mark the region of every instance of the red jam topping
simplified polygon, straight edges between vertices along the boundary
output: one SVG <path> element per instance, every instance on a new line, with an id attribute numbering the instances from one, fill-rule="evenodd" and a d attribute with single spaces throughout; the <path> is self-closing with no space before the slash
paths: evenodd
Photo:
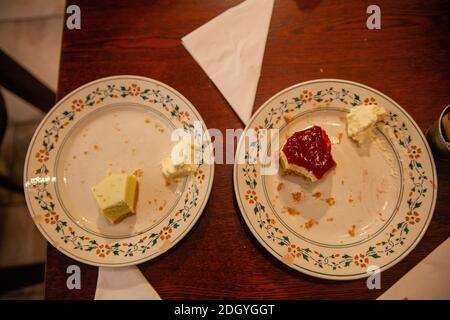
<path id="1" fill-rule="evenodd" d="M 313 126 L 313 127 L 297 132 L 290 136 L 281 151 L 285 154 L 288 163 L 306 168 L 306 169 L 314 174 L 317 179 L 320 179 L 325 173 L 336 165 L 336 164 L 331 155 L 331 142 L 324 129 L 318 126 Z"/>

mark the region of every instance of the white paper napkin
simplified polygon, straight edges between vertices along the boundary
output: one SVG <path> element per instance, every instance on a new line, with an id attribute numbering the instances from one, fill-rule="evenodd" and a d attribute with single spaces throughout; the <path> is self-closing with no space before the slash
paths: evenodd
<path id="1" fill-rule="evenodd" d="M 99 267 L 96 293 L 95 294 L 95 300 L 161 300 L 161 298 L 136 266 L 132 266 L 128 267 L 114 268 L 103 267 Z"/>
<path id="2" fill-rule="evenodd" d="M 183 45 L 215 84 L 242 121 L 246 124 L 251 116 L 261 69 L 268 32 L 273 8 L 274 0 L 248 0 L 226 11 L 186 36 L 182 40 Z"/>
<path id="3" fill-rule="evenodd" d="M 435 299 L 450 299 L 450 238 L 449 238 L 432 252 L 382 295 L 378 299 L 382 300 L 413 299 Z"/>

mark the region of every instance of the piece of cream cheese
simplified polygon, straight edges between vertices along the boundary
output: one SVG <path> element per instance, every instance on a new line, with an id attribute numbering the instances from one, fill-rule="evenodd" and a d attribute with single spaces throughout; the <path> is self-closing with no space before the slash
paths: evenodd
<path id="1" fill-rule="evenodd" d="M 376 123 L 382 119 L 386 115 L 386 111 L 383 107 L 376 105 L 360 105 L 352 108 L 349 114 L 347 114 L 347 132 L 349 137 L 355 141 L 360 144 L 370 138 L 371 134 Z"/>
<path id="2" fill-rule="evenodd" d="M 136 177 L 123 174 L 110 174 L 98 184 L 91 189 L 94 196 L 102 213 L 110 222 L 114 224 L 118 223 L 129 216 L 135 214 L 135 208 L 137 184 Z"/>
<path id="3" fill-rule="evenodd" d="M 196 171 L 197 167 L 194 160 L 195 149 L 193 144 L 185 139 L 181 139 L 173 148 L 171 154 L 163 159 L 161 162 L 162 170 L 163 175 L 169 180 L 173 180 L 181 178 L 193 173 Z"/>

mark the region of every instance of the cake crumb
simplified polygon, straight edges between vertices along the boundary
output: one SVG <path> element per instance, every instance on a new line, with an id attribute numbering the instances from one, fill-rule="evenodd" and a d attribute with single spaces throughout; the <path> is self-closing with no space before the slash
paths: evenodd
<path id="1" fill-rule="evenodd" d="M 317 199 L 321 197 L 322 195 L 322 193 L 320 192 L 315 192 L 312 196 Z"/>
<path id="2" fill-rule="evenodd" d="M 309 220 L 304 223 L 304 227 L 308 230 L 313 227 L 313 226 L 318 224 L 318 222 L 316 220 L 312 219 Z"/>
<path id="3" fill-rule="evenodd" d="M 98 150 L 101 148 L 96 144 L 93 145 L 94 150 Z"/>
<path id="4" fill-rule="evenodd" d="M 330 217 L 325 220 L 328 222 L 333 222 L 334 220 L 334 218 L 332 217 Z"/>
<path id="5" fill-rule="evenodd" d="M 290 123 L 293 119 L 294 118 L 290 115 L 284 115 L 283 117 L 286 123 Z"/>
<path id="6" fill-rule="evenodd" d="M 295 202 L 299 202 L 300 201 L 302 197 L 302 193 L 300 192 L 295 192 L 291 194 L 293 199 Z"/>
<path id="7" fill-rule="evenodd" d="M 151 122 L 149 118 L 145 117 L 147 118 L 144 118 L 144 122 L 148 124 L 149 123 Z"/>
<path id="8" fill-rule="evenodd" d="M 277 191 L 281 191 L 284 186 L 284 183 L 280 182 L 279 182 L 277 186 Z"/>
<path id="9" fill-rule="evenodd" d="M 122 169 L 121 172 L 123 174 L 127 173 L 126 172 L 126 171 Z"/>
<path id="10" fill-rule="evenodd" d="M 328 198 L 327 197 L 326 201 L 329 206 L 333 206 L 336 202 L 334 198 L 332 197 Z"/>
<path id="11" fill-rule="evenodd" d="M 167 203 L 166 200 L 163 200 L 163 204 L 159 206 L 158 210 L 161 211 L 164 209 Z"/>
<path id="12" fill-rule="evenodd" d="M 348 234 L 352 237 L 355 237 L 356 233 L 356 226 L 354 225 L 352 225 L 351 229 L 348 230 Z"/>
<path id="13" fill-rule="evenodd" d="M 319 70 L 322 74 L 324 70 L 323 69 L 323 68 L 320 68 Z"/>
<path id="14" fill-rule="evenodd" d="M 343 138 L 343 134 L 341 131 L 338 135 L 338 139 L 339 143 L 341 143 Z"/>
<path id="15" fill-rule="evenodd" d="M 77 157 L 75 154 L 73 157 L 74 160 L 78 158 Z"/>
<path id="16" fill-rule="evenodd" d="M 83 154 L 86 155 L 89 153 L 86 151 L 84 151 Z"/>
<path id="17" fill-rule="evenodd" d="M 139 177 L 138 178 L 143 176 L 143 171 L 142 169 L 138 169 L 134 171 L 132 175 L 134 175 L 135 177 Z"/>
<path id="18" fill-rule="evenodd" d="M 165 180 L 165 186 L 167 186 L 167 187 L 171 185 L 171 182 L 169 180 Z"/>
<path id="19" fill-rule="evenodd" d="M 297 210 L 293 208 L 289 207 L 288 206 L 287 211 L 290 215 L 300 215 L 300 212 Z"/>

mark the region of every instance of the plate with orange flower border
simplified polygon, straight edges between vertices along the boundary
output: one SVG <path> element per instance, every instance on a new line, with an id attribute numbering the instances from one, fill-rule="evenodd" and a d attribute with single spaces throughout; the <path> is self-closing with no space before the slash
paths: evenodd
<path id="1" fill-rule="evenodd" d="M 271 98 L 253 115 L 242 136 L 237 150 L 234 171 L 234 188 L 239 207 L 249 229 L 265 249 L 282 262 L 299 271 L 316 277 L 338 280 L 346 280 L 367 277 L 374 270 L 383 271 L 397 263 L 412 251 L 424 234 L 433 215 L 437 191 L 437 179 L 434 161 L 428 144 L 418 126 L 407 112 L 394 101 L 379 91 L 358 83 L 342 80 L 324 79 L 300 83 L 278 93 Z M 336 166 L 316 182 L 310 182 L 301 177 L 288 174 L 278 167 L 278 155 L 270 150 L 278 150 L 292 134 L 316 125 L 325 130 L 331 142 L 331 150 Z M 377 104 L 385 108 L 387 113 L 382 122 L 377 124 L 373 138 L 359 146 L 346 135 L 346 114 L 356 106 Z M 252 135 L 266 138 L 249 141 Z"/>
<path id="2" fill-rule="evenodd" d="M 166 181 L 161 172 L 161 160 L 170 153 L 173 145 L 172 133 L 178 130 L 192 134 L 197 124 L 203 133 L 201 146 L 203 151 L 210 147 L 210 139 L 203 120 L 193 105 L 176 90 L 158 81 L 138 76 L 115 76 L 97 80 L 78 88 L 59 101 L 49 112 L 38 127 L 29 146 L 24 169 L 24 185 L 27 204 L 33 220 L 46 239 L 61 252 L 76 260 L 92 265 L 113 267 L 137 264 L 153 258 L 168 250 L 183 238 L 198 220 L 207 202 L 213 182 L 214 165 L 209 162 L 199 161 L 195 174 L 175 182 Z M 101 215 L 90 189 L 104 178 L 108 172 L 135 175 L 138 182 L 138 195 L 136 205 L 136 214 L 117 224 L 111 224 Z"/>

